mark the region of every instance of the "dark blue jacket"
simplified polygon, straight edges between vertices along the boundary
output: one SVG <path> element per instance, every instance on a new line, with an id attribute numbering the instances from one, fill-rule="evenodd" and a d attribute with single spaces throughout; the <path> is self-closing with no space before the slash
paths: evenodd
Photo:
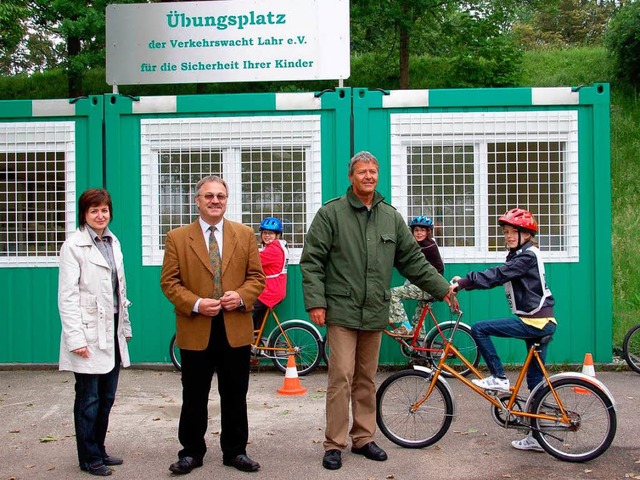
<path id="1" fill-rule="evenodd" d="M 537 255 L 531 250 L 533 244 L 528 242 L 519 249 L 510 251 L 507 256 L 506 261 L 503 265 L 482 271 L 470 272 L 458 281 L 458 288 L 466 290 L 483 289 L 489 289 L 511 282 L 513 289 L 513 300 L 519 311 L 532 312 L 539 307 L 544 295 L 543 288 L 543 278 L 541 281 Z M 537 318 L 554 316 L 553 311 L 554 300 L 552 296 L 548 296 L 544 301 L 541 308 L 537 312 L 529 314 L 519 314 L 519 316 Z"/>

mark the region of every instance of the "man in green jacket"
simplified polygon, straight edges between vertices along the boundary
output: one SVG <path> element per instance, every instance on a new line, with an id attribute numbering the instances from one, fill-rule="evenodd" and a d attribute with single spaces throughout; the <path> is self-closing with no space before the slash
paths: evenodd
<path id="1" fill-rule="evenodd" d="M 303 279 L 305 306 L 312 322 L 319 326 L 327 325 L 327 339 L 330 351 L 326 405 L 326 421 L 323 466 L 334 471 L 342 466 L 341 450 L 347 447 L 347 436 L 351 437 L 352 453 L 363 455 L 370 460 L 385 461 L 388 455 L 372 441 L 376 426 L 375 375 L 377 370 L 382 331 L 388 323 L 391 278 L 394 266 L 405 277 L 437 299 L 444 300 L 454 309 L 458 308 L 457 299 L 449 294 L 449 284 L 426 260 L 400 213 L 377 192 L 379 165 L 375 156 L 368 152 L 359 152 L 349 162 L 349 178 L 351 185 L 343 196 L 328 202 L 317 213 L 307 234 L 300 263 Z M 350 400 L 353 414 L 352 428 L 348 430 Z"/>

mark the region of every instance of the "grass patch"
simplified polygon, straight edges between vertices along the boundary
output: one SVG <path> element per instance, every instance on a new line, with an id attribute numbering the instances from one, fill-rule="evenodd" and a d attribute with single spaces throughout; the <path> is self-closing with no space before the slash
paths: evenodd
<path id="1" fill-rule="evenodd" d="M 600 82 L 610 82 L 611 74 L 610 60 L 605 49 L 601 47 L 527 51 L 524 55 L 522 68 L 522 79 L 521 86 L 547 87 L 589 85 Z"/>
<path id="2" fill-rule="evenodd" d="M 640 202 L 640 108 L 640 98 L 639 93 L 615 87 L 612 91 L 611 117 L 612 169 L 612 219 L 613 283 L 614 325 L 613 338 L 614 346 L 620 346 L 627 331 L 633 326 L 640 323 L 640 251 L 636 237 L 640 227 L 640 216 L 638 209 Z"/>

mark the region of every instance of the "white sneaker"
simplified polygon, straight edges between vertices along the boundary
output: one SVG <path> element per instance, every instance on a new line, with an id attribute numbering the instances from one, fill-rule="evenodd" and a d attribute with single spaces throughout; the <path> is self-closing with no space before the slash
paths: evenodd
<path id="1" fill-rule="evenodd" d="M 509 392 L 509 388 L 510 384 L 508 379 L 502 379 L 494 376 L 490 376 L 482 379 L 473 379 L 472 382 L 477 386 L 486 390 L 493 390 Z"/>
<path id="2" fill-rule="evenodd" d="M 533 437 L 530 432 L 526 437 L 520 440 L 516 440 L 511 442 L 512 447 L 519 450 L 529 450 L 539 452 L 544 452 L 543 448 L 539 445 L 538 441 Z"/>

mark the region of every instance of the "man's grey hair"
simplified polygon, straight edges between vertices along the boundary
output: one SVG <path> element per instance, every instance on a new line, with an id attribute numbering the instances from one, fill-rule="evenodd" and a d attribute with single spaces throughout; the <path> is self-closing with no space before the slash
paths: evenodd
<path id="1" fill-rule="evenodd" d="M 199 180 L 195 187 L 195 195 L 197 196 L 200 190 L 204 184 L 212 182 L 216 182 L 222 184 L 226 191 L 228 195 L 229 189 L 227 184 L 224 179 L 218 176 L 214 175 L 208 175 Z"/>
<path id="2" fill-rule="evenodd" d="M 351 159 L 349 163 L 349 176 L 353 175 L 356 163 L 358 162 L 369 163 L 373 163 L 379 170 L 379 163 L 377 159 L 374 155 L 367 151 L 362 151 L 355 154 Z"/>

